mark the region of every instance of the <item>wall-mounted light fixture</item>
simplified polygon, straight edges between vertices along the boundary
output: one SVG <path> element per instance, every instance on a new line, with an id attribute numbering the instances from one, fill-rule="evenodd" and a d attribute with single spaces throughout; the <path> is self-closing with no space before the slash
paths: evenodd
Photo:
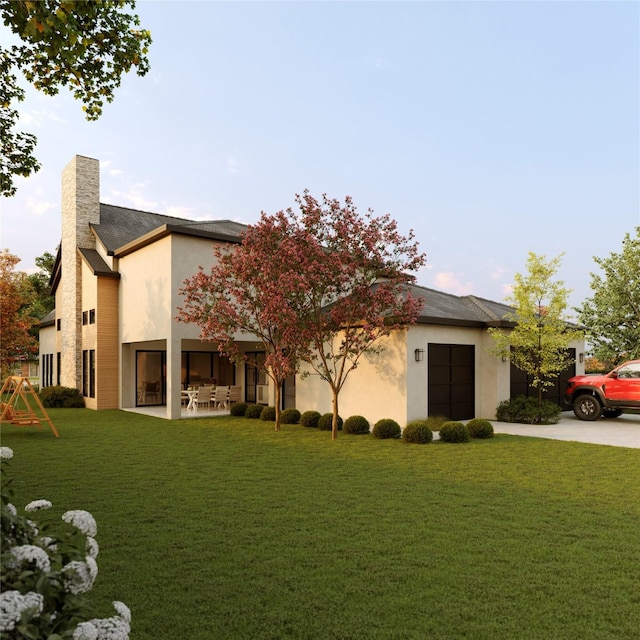
<path id="1" fill-rule="evenodd" d="M 504 353 L 501 357 L 503 363 L 506 363 L 508 358 L 507 357 Z"/>
<path id="2" fill-rule="evenodd" d="M 582 363 L 584 362 L 584 353 L 580 352 L 582 353 L 579 353 L 579 362 Z"/>
<path id="3" fill-rule="evenodd" d="M 419 362 L 423 361 L 424 357 L 424 350 L 422 349 L 417 348 L 414 352 L 415 362 Z"/>

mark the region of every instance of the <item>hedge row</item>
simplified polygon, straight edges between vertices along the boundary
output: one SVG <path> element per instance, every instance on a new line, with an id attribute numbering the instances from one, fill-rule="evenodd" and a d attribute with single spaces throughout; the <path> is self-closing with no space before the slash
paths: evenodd
<path id="1" fill-rule="evenodd" d="M 493 426 L 489 420 L 477 418 L 470 420 L 466 425 L 458 421 L 451 421 L 441 416 L 435 416 L 409 422 L 403 430 L 394 419 L 381 419 L 373 425 L 373 430 L 367 419 L 359 415 L 354 415 L 344 420 L 338 415 L 338 429 L 349 435 L 370 434 L 379 439 L 402 439 L 405 443 L 427 444 L 433 441 L 433 431 L 439 431 L 441 441 L 450 443 L 467 442 L 472 438 L 483 439 L 493 437 L 494 433 Z M 306 427 L 332 431 L 333 413 L 322 414 L 314 410 L 301 413 L 296 409 L 289 408 L 281 411 L 280 418 L 282 424 L 300 424 Z M 231 415 L 270 421 L 275 421 L 275 407 L 241 403 L 235 403 L 230 410 Z"/>

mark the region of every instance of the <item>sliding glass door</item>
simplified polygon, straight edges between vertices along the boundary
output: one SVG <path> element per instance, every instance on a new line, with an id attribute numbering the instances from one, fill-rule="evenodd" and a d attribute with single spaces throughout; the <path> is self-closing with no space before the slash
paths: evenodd
<path id="1" fill-rule="evenodd" d="M 136 402 L 136 406 L 166 405 L 166 351 L 136 351 L 136 387 L 137 391 Z"/>

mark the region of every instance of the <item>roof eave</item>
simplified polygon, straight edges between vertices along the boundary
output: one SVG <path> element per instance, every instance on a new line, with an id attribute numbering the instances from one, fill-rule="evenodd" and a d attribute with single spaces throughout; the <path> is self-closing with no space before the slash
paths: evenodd
<path id="1" fill-rule="evenodd" d="M 197 229 L 186 228 L 182 226 L 176 225 L 165 224 L 124 245 L 113 252 L 113 256 L 120 258 L 132 253 L 148 245 L 158 241 L 172 234 L 183 235 L 227 242 L 237 244 L 241 242 L 240 237 Z"/>

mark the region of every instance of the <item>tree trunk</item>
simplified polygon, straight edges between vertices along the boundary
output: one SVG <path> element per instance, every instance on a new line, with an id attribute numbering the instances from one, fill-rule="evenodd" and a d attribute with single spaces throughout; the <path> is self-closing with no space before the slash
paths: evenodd
<path id="1" fill-rule="evenodd" d="M 338 424 L 338 393 L 334 388 L 333 392 L 332 405 L 333 410 L 332 425 L 332 440 L 337 440 Z"/>
<path id="2" fill-rule="evenodd" d="M 275 432 L 280 431 L 280 415 L 281 397 L 282 383 L 279 379 L 275 383 L 275 419 Z"/>

